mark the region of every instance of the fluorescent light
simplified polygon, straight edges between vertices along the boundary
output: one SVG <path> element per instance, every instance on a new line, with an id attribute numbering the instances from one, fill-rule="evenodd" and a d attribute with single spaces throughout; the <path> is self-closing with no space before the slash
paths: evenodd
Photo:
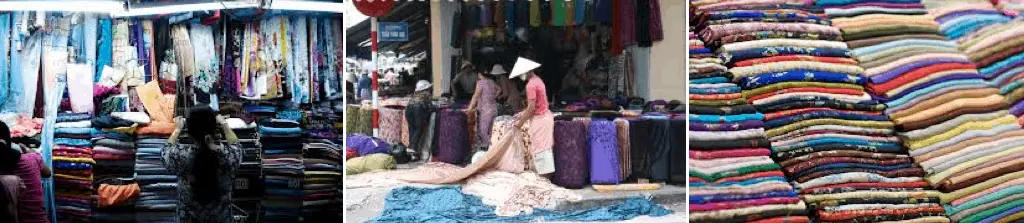
<path id="1" fill-rule="evenodd" d="M 314 11 L 325 12 L 338 13 L 342 13 L 344 10 L 343 3 L 313 1 L 287 0 L 275 0 L 271 2 L 269 9 L 284 10 Z"/>
<path id="2" fill-rule="evenodd" d="M 105 0 L 80 0 L 52 1 L 39 0 L 37 1 L 0 1 L 0 10 L 5 11 L 51 11 L 86 12 L 104 12 L 115 13 L 125 11 L 125 6 L 123 1 Z"/>
<path id="3" fill-rule="evenodd" d="M 111 13 L 111 17 L 120 17 L 143 16 L 153 15 L 170 14 L 199 11 L 221 10 L 226 9 L 253 8 L 258 7 L 258 4 L 253 3 L 233 2 L 212 2 L 210 3 L 184 4 L 157 6 L 147 7 L 130 8 L 125 12 L 115 13 Z"/>

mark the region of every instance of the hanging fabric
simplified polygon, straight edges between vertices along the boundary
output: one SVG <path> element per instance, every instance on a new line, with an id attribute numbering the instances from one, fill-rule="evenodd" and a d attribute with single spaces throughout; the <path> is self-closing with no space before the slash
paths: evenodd
<path id="1" fill-rule="evenodd" d="M 0 58 L 0 106 L 1 110 L 6 110 L 6 108 L 11 84 L 10 71 L 9 69 L 10 61 L 8 56 L 10 52 L 15 52 L 10 44 L 11 36 L 11 13 L 0 14 L 0 50 L 3 54 Z"/>
<path id="2" fill-rule="evenodd" d="M 96 72 L 94 80 L 98 82 L 105 66 L 110 66 L 111 64 L 113 51 L 112 42 L 112 36 L 113 38 L 112 29 L 112 23 L 111 19 L 104 18 L 99 20 L 99 32 L 97 50 L 98 50 L 95 64 L 96 66 Z"/>
<path id="3" fill-rule="evenodd" d="M 576 0 L 572 2 L 574 3 L 574 5 L 573 9 L 575 10 L 574 15 L 574 25 L 578 25 L 583 24 L 588 15 L 588 9 L 592 3 L 592 0 Z"/>
<path id="4" fill-rule="evenodd" d="M 660 41 L 664 39 L 664 36 L 662 28 L 662 20 L 660 12 L 660 0 L 646 0 L 650 2 L 649 7 L 650 39 L 652 41 Z"/>
<path id="5" fill-rule="evenodd" d="M 291 60 L 293 64 L 291 75 L 289 75 L 289 84 L 291 87 L 292 101 L 298 104 L 308 103 L 311 99 L 308 89 L 310 85 L 309 72 L 308 68 L 310 64 L 308 47 L 309 33 L 307 30 L 307 18 L 298 17 L 292 20 L 292 28 L 290 32 L 294 34 L 292 41 L 293 59 Z"/>
<path id="6" fill-rule="evenodd" d="M 529 1 L 529 23 L 531 27 L 539 27 L 541 24 L 541 15 L 540 2 L 542 1 Z"/>
<path id="7" fill-rule="evenodd" d="M 219 80 L 219 59 L 216 55 L 212 26 L 204 25 L 198 22 L 193 22 L 190 26 L 190 39 L 193 44 L 194 67 L 195 66 L 192 77 L 192 83 L 194 88 L 195 100 L 198 103 L 208 104 L 213 110 L 218 110 L 218 105 L 215 87 Z"/>
<path id="8" fill-rule="evenodd" d="M 551 14 L 552 12 L 551 19 L 551 25 L 556 26 L 562 26 L 566 25 L 565 20 L 566 19 L 565 0 L 552 0 L 550 2 Z"/>

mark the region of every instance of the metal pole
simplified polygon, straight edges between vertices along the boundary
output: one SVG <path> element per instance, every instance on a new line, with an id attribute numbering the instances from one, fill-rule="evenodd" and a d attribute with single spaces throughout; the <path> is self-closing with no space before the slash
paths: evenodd
<path id="1" fill-rule="evenodd" d="M 379 137 L 380 132 L 379 127 L 379 106 L 378 83 L 378 50 L 378 22 L 376 17 L 371 17 L 370 22 L 371 30 L 370 34 L 371 44 L 371 73 L 372 77 L 371 94 L 373 111 L 372 112 L 372 122 L 373 130 L 372 132 L 374 137 Z"/>

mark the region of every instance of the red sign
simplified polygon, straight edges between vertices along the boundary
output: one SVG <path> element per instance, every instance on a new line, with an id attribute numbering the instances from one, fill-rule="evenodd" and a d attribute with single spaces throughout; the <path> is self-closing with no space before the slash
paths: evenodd
<path id="1" fill-rule="evenodd" d="M 354 5 L 358 11 L 367 16 L 372 17 L 378 17 L 386 15 L 391 11 L 397 0 L 352 0 Z"/>

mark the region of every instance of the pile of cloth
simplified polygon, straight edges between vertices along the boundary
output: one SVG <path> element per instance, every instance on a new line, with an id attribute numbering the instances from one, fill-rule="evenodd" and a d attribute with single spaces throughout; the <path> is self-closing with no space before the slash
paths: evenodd
<path id="1" fill-rule="evenodd" d="M 999 94 L 1004 95 L 1006 99 L 1012 106 L 1009 110 L 1015 116 L 1020 117 L 1017 122 L 1024 125 L 1024 87 L 1024 75 L 1021 74 L 1024 69 L 1024 40 L 1020 37 L 1024 29 L 1024 20 L 1018 19 L 1011 20 L 1009 16 L 1003 14 L 992 5 L 987 2 L 970 2 L 943 6 L 931 9 L 931 13 L 942 26 L 955 30 L 966 29 L 965 27 L 977 28 L 972 32 L 968 32 L 956 41 L 963 52 L 977 67 L 978 71 L 992 87 L 999 88 Z M 979 20 L 989 22 L 984 24 L 976 24 L 970 21 Z M 985 21 L 981 18 L 990 18 Z"/>
<path id="2" fill-rule="evenodd" d="M 56 127 L 54 131 L 55 135 L 54 141 L 56 145 L 52 154 L 52 162 L 54 174 L 54 205 L 58 220 L 64 222 L 90 222 L 94 203 L 93 193 L 94 169 L 95 164 L 92 138 L 93 129 L 84 123 L 88 123 L 92 117 L 89 113 L 59 113 L 57 117 L 57 125 L 63 127 Z M 83 125 L 86 127 L 77 127 Z"/>
<path id="3" fill-rule="evenodd" d="M 806 206 L 786 179 L 781 167 L 772 160 L 770 146 L 764 132 L 763 114 L 759 113 L 743 96 L 741 87 L 731 81 L 731 75 L 718 57 L 691 31 L 689 35 L 689 119 L 689 172 L 690 198 L 689 207 L 691 220 L 701 222 L 746 220 L 759 221 L 808 222 L 805 212 Z M 715 18 L 701 22 L 715 23 L 721 13 L 709 10 L 700 15 Z M 767 211 L 757 211 L 762 208 Z"/>
<path id="4" fill-rule="evenodd" d="M 232 118 L 228 120 L 229 125 L 237 136 L 239 140 L 240 147 L 243 151 L 243 157 L 242 162 L 236 172 L 236 182 L 233 187 L 232 202 L 253 218 L 259 213 L 260 202 L 264 191 L 262 176 L 262 149 L 259 140 L 259 136 L 255 124 L 248 124 L 241 119 Z"/>
<path id="5" fill-rule="evenodd" d="M 136 205 L 136 220 L 140 222 L 177 222 L 178 191 L 178 183 L 176 174 L 166 169 L 161 159 L 161 152 L 169 137 L 174 132 L 174 123 L 152 123 L 138 128 L 135 143 L 137 149 L 135 171 L 136 181 L 140 187 L 140 197 Z"/>
<path id="6" fill-rule="evenodd" d="M 1019 101 L 1021 92 L 1014 89 L 1020 72 L 1021 42 L 1018 19 L 1012 20 L 987 3 L 974 2 L 970 4 L 929 4 L 929 13 L 943 27 L 975 30 L 963 33 L 955 43 L 977 67 L 977 72 L 989 85 L 957 91 L 949 94 L 961 94 L 952 100 L 946 99 L 941 107 L 951 104 L 952 108 L 938 111 L 944 113 L 954 113 L 955 117 L 932 118 L 943 123 L 908 132 L 907 137 L 912 139 L 911 154 L 916 162 L 927 171 L 926 181 L 946 195 L 941 198 L 946 205 L 946 214 L 952 221 L 965 222 L 999 222 L 1018 221 L 1024 217 L 1020 178 L 1024 173 L 1024 146 L 1021 142 L 1023 131 L 1015 119 L 1022 113 Z M 966 21 L 978 21 L 980 27 L 971 26 Z M 956 33 L 945 33 L 952 39 Z M 942 100 L 941 97 L 928 100 Z"/>
<path id="7" fill-rule="evenodd" d="M 316 222 L 323 221 L 335 217 L 344 210 L 335 209 L 341 205 L 335 201 L 342 195 L 340 189 L 342 173 L 341 165 L 342 161 L 342 153 L 340 149 L 341 145 L 336 144 L 329 139 L 317 138 L 312 137 L 305 140 L 304 147 L 305 151 L 303 155 L 304 175 L 302 187 L 303 191 L 303 204 L 302 208 L 303 218 L 305 221 Z"/>
<path id="8" fill-rule="evenodd" d="M 941 194 L 934 190 L 923 180 L 924 171 L 912 162 L 903 138 L 896 135 L 900 121 L 891 115 L 894 100 L 907 100 L 915 96 L 905 96 L 916 91 L 935 78 L 925 78 L 947 66 L 968 66 L 957 62 L 956 56 L 943 57 L 955 52 L 955 48 L 943 49 L 928 44 L 945 41 L 934 22 L 928 17 L 922 4 L 912 1 L 889 4 L 874 4 L 868 1 L 838 1 L 829 0 L 816 2 L 832 21 L 832 25 L 843 31 L 843 39 L 856 61 L 850 65 L 860 67 L 858 77 L 871 95 L 876 109 L 869 113 L 853 114 L 857 117 L 869 117 L 855 127 L 848 127 L 855 135 L 836 142 L 852 145 L 848 148 L 785 161 L 784 166 L 791 167 L 793 171 L 826 172 L 819 177 L 805 182 L 798 186 L 818 187 L 804 194 L 819 193 L 803 197 L 817 212 L 822 221 L 863 221 L 867 220 L 947 222 L 939 199 Z M 841 172 L 826 170 L 822 168 L 840 168 Z M 940 58 L 933 61 L 919 58 Z"/>
<path id="9" fill-rule="evenodd" d="M 258 131 L 260 141 L 263 151 L 263 167 L 265 196 L 261 203 L 264 215 L 260 219 L 267 221 L 295 222 L 300 220 L 304 193 L 302 186 L 302 182 L 304 178 L 304 166 L 302 158 L 303 150 L 303 134 L 299 123 L 295 120 L 271 118 L 259 121 Z"/>
<path id="10" fill-rule="evenodd" d="M 94 173 L 98 189 L 100 184 L 119 185 L 129 182 L 134 178 L 135 173 L 136 149 L 134 133 L 136 123 L 109 115 L 97 116 L 91 120 L 91 126 L 94 130 L 93 140 L 94 144 L 94 159 L 97 163 L 94 167 Z M 97 221 L 106 222 L 134 222 L 135 216 L 135 199 L 139 193 L 135 193 L 136 197 L 132 197 L 121 199 L 117 203 L 103 204 L 95 210 L 93 218 Z M 107 194 L 101 194 L 97 189 L 97 194 L 101 199 L 113 195 Z"/>

